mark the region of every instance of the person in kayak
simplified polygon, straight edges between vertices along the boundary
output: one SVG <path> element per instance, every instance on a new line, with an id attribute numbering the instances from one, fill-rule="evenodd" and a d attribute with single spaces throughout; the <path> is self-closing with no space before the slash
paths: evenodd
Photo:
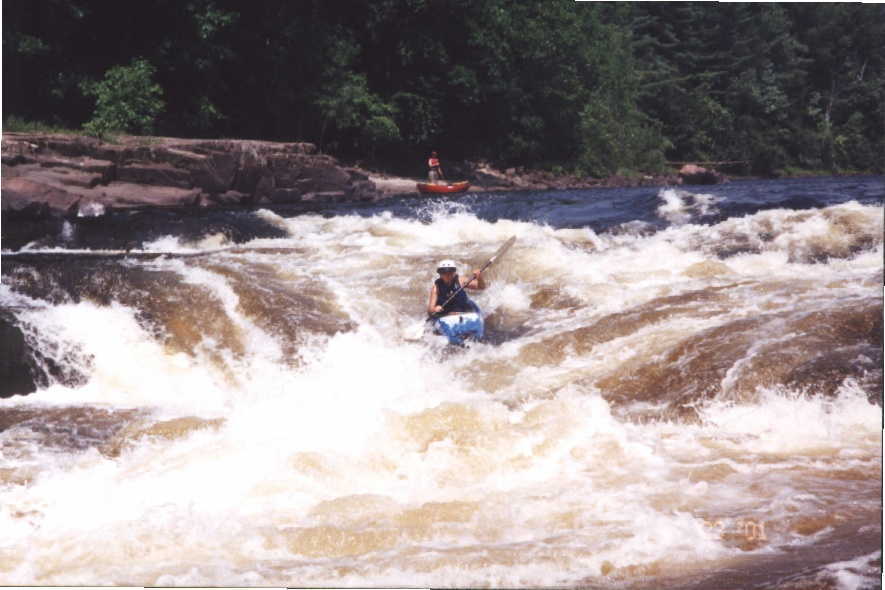
<path id="1" fill-rule="evenodd" d="M 438 156 L 437 151 L 432 151 L 428 160 L 428 176 L 431 183 L 438 184 L 440 179 L 444 179 L 444 176 Z"/>
<path id="2" fill-rule="evenodd" d="M 473 271 L 474 280 L 462 282 L 457 274 L 455 262 L 449 260 L 444 260 L 436 267 L 440 278 L 436 279 L 430 292 L 427 308 L 428 315 L 475 311 L 475 306 L 467 296 L 465 289 L 480 290 L 485 289 L 486 285 L 478 268 Z M 443 304 L 460 288 L 458 294 L 443 309 Z"/>

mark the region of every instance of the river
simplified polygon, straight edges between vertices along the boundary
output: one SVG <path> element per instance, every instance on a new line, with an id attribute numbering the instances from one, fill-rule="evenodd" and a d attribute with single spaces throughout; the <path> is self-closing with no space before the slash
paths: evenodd
<path id="1" fill-rule="evenodd" d="M 453 199 L 400 198 L 374 204 L 226 211 L 108 213 L 67 222 L 58 234 L 3 254 L 0 302 L 26 337 L 39 385 L 33 394 L 0 400 L 0 583 L 18 585 L 622 587 L 629 588 L 878 587 L 881 567 L 883 228 L 884 179 L 879 176 L 733 182 L 720 186 L 469 194 Z M 438 259 L 453 258 L 462 274 L 479 265 L 513 234 L 517 243 L 487 274 L 488 288 L 473 296 L 486 315 L 487 340 L 454 350 L 432 335 L 415 343 L 402 335 L 421 318 Z"/>

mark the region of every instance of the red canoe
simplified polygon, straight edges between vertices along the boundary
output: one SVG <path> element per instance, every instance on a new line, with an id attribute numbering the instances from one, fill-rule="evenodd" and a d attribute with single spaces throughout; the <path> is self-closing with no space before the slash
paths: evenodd
<path id="1" fill-rule="evenodd" d="M 445 194 L 459 193 L 465 191 L 469 188 L 470 184 L 467 180 L 450 184 L 439 184 L 417 183 L 417 188 L 420 193 Z"/>

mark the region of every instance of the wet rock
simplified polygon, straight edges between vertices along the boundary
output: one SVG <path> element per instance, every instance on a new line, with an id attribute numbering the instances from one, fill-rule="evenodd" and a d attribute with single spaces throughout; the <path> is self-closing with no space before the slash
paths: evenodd
<path id="1" fill-rule="evenodd" d="M 29 361 L 29 351 L 22 332 L 17 326 L 11 313 L 0 310 L 0 397 L 4 398 L 16 395 L 24 395 L 34 392 L 37 387 Z"/>
<path id="2" fill-rule="evenodd" d="M 305 201 L 342 201 L 346 199 L 347 195 L 341 191 L 326 191 L 324 192 L 312 192 L 304 194 L 301 198 Z"/>
<path id="3" fill-rule="evenodd" d="M 223 193 L 217 194 L 211 194 L 207 197 L 209 202 L 219 205 L 226 205 L 230 206 L 237 205 L 243 205 L 249 203 L 253 199 L 251 195 L 234 190 L 230 190 Z"/>
<path id="4" fill-rule="evenodd" d="M 302 194 L 300 189 L 296 188 L 276 188 L 271 192 L 270 197 L 271 202 L 280 204 L 300 202 Z"/>
<path id="5" fill-rule="evenodd" d="M 880 301 L 868 300 L 821 311 L 789 310 L 736 320 L 695 334 L 657 354 L 622 364 L 611 374 L 597 381 L 596 385 L 616 404 L 640 401 L 670 402 L 667 412 L 684 418 L 692 416 L 697 403 L 706 399 L 735 400 L 752 399 L 758 390 L 785 386 L 794 391 L 829 397 L 836 395 L 849 378 L 859 385 L 873 402 L 881 404 L 882 374 L 881 336 L 882 330 Z M 672 303 L 660 308 L 666 299 L 651 302 L 661 313 L 668 315 L 674 312 Z M 596 324 L 591 338 L 599 338 L 602 325 Z M 790 334 L 790 339 L 783 339 L 782 334 Z"/>
<path id="6" fill-rule="evenodd" d="M 116 431 L 99 449 L 101 453 L 109 457 L 118 457 L 124 452 L 136 446 L 142 439 L 149 438 L 172 440 L 176 440 L 184 438 L 200 430 L 216 430 L 224 424 L 224 419 L 203 419 L 192 416 L 178 418 L 149 424 L 138 421 L 133 421 Z"/>
<path id="7" fill-rule="evenodd" d="M 350 192 L 349 198 L 353 200 L 362 201 L 370 201 L 378 198 L 378 192 L 375 184 L 371 181 L 367 180 L 361 181 L 354 181 L 353 186 Z"/>
<path id="8" fill-rule="evenodd" d="M 28 439 L 45 449 L 70 450 L 82 451 L 91 448 L 102 450 L 104 445 L 125 425 L 140 418 L 140 410 L 114 410 L 85 406 L 51 407 L 12 407 L 0 408 L 0 431 L 14 429 L 27 433 Z M 15 448 L 5 447 L 2 451 L 16 453 Z"/>

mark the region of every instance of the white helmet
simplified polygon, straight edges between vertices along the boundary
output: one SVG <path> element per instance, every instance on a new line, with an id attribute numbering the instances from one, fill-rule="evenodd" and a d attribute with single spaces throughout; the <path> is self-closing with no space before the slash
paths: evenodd
<path id="1" fill-rule="evenodd" d="M 437 271 L 448 270 L 453 270 L 453 271 L 457 269 L 456 265 L 454 261 L 449 259 L 445 259 L 440 262 L 437 266 Z"/>

